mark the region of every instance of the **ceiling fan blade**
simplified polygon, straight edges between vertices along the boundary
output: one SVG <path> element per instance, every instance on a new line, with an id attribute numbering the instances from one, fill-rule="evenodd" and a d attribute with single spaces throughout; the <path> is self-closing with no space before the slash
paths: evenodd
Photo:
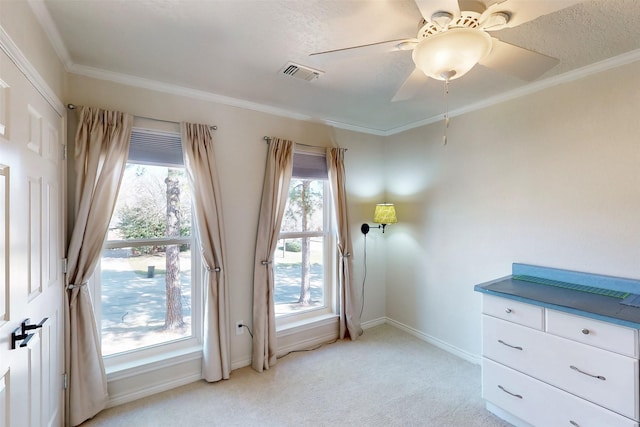
<path id="1" fill-rule="evenodd" d="M 392 99 L 392 102 L 395 102 L 407 100 L 413 98 L 420 89 L 423 86 L 428 83 L 429 78 L 419 69 L 415 68 L 413 72 L 409 76 L 398 90 Z"/>
<path id="2" fill-rule="evenodd" d="M 534 1 L 530 0 L 504 0 L 504 1 L 492 4 L 483 14 L 480 20 L 481 22 L 491 14 L 504 11 L 510 15 L 509 21 L 500 28 L 510 27 L 514 27 L 533 20 L 541 16 L 549 14 L 566 8 L 573 5 L 584 2 L 586 0 L 538 0 Z M 486 29 L 490 31 L 491 27 Z"/>
<path id="3" fill-rule="evenodd" d="M 343 48 L 318 52 L 312 53 L 308 56 L 329 55 L 333 55 L 347 53 L 352 56 L 356 51 L 359 56 L 360 55 L 376 54 L 398 50 L 407 50 L 397 47 L 401 44 L 406 43 L 417 43 L 417 40 L 413 39 L 396 39 L 379 42 Z"/>
<path id="4" fill-rule="evenodd" d="M 555 58 L 501 41 L 496 38 L 492 37 L 493 46 L 489 55 L 479 62 L 483 66 L 515 76 L 523 80 L 532 81 L 539 77 L 557 64 L 559 60 Z"/>
<path id="5" fill-rule="evenodd" d="M 449 12 L 455 17 L 458 17 L 460 14 L 460 8 L 457 0 L 415 0 L 416 3 L 421 13 L 425 20 L 430 21 L 433 14 L 440 11 Z"/>

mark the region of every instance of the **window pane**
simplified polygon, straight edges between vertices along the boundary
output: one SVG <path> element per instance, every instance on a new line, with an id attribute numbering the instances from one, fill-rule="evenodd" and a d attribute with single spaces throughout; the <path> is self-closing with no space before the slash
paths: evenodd
<path id="1" fill-rule="evenodd" d="M 279 239 L 274 259 L 275 288 L 274 292 L 275 310 L 276 316 L 300 312 L 325 306 L 324 295 L 324 237 L 304 237 L 292 239 Z"/>
<path id="2" fill-rule="evenodd" d="M 289 195 L 281 228 L 281 232 L 322 231 L 324 226 L 323 213 L 324 187 L 324 181 L 320 180 L 314 180 L 292 179 L 290 186 Z"/>
<path id="3" fill-rule="evenodd" d="M 185 237 L 191 235 L 191 193 L 185 170 L 181 168 L 170 168 L 163 166 L 155 166 L 127 163 L 119 193 L 118 199 L 110 225 L 108 240 L 124 240 L 180 236 Z"/>
<path id="4" fill-rule="evenodd" d="M 143 246 L 103 250 L 101 263 L 102 352 L 104 356 L 136 349 L 191 336 L 191 253 L 189 245 L 172 245 L 168 246 Z M 167 321 L 174 326 L 168 330 Z"/>

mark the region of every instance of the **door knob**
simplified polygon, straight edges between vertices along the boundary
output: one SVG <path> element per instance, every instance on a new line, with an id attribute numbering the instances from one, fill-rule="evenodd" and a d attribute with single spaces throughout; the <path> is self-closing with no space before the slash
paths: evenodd
<path id="1" fill-rule="evenodd" d="M 19 344 L 21 348 L 26 347 L 34 334 L 27 333 L 27 331 L 42 328 L 48 319 L 49 318 L 44 318 L 40 323 L 36 324 L 29 324 L 30 320 L 27 318 L 22 322 L 20 327 L 16 328 L 11 335 L 11 349 L 16 349 L 16 345 L 18 341 L 23 341 Z"/>

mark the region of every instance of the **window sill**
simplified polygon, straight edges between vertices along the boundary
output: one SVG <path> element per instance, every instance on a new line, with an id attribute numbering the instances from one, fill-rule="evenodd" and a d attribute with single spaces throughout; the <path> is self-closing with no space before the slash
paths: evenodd
<path id="1" fill-rule="evenodd" d="M 202 346 L 191 346 L 173 351 L 151 356 L 140 357 L 130 361 L 109 364 L 105 362 L 105 368 L 108 381 L 118 380 L 142 374 L 148 372 L 152 372 L 158 369 L 170 367 L 185 362 L 202 358 Z"/>
<path id="2" fill-rule="evenodd" d="M 283 357 L 292 352 L 297 351 L 306 351 L 337 340 L 339 337 L 339 316 L 331 313 L 320 315 L 295 322 L 288 323 L 277 328 L 277 357 Z"/>
<path id="3" fill-rule="evenodd" d="M 276 327 L 276 335 L 279 337 L 283 337 L 292 334 L 302 332 L 302 331 L 326 325 L 330 325 L 338 322 L 339 316 L 334 313 L 328 313 L 293 322 L 290 322 Z"/>

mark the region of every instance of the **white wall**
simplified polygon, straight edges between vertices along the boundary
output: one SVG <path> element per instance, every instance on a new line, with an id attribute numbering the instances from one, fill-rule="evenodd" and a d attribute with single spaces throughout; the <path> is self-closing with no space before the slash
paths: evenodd
<path id="1" fill-rule="evenodd" d="M 233 333 L 235 320 L 252 321 L 252 285 L 255 241 L 267 146 L 262 136 L 275 136 L 310 145 L 329 146 L 333 143 L 349 149 L 345 157 L 350 216 L 355 256 L 355 282 L 358 287 L 362 280 L 362 236 L 359 231 L 361 223 L 371 220 L 375 203 L 380 202 L 384 192 L 384 176 L 378 172 L 382 169 L 382 138 L 348 131 L 336 130 L 327 126 L 214 103 L 70 74 L 67 80 L 66 102 L 76 104 L 119 110 L 142 116 L 174 121 L 187 121 L 217 125 L 219 129 L 214 132 L 215 151 L 221 184 L 222 204 L 227 245 L 228 277 L 230 289 L 230 330 L 232 363 L 249 360 L 251 352 L 250 336 L 246 334 L 237 336 Z M 385 314 L 385 292 L 384 247 L 379 246 L 380 236 L 371 239 L 368 250 L 369 264 L 364 321 L 382 318 Z"/>
<path id="2" fill-rule="evenodd" d="M 390 199 L 397 203 L 399 222 L 388 235 L 387 286 L 387 316 L 437 342 L 442 342 L 472 359 L 480 354 L 480 297 L 472 288 L 476 284 L 510 274 L 511 263 L 519 262 L 640 279 L 640 119 L 640 89 L 637 78 L 640 73 L 640 62 L 632 64 L 452 119 L 447 146 L 442 145 L 443 124 L 439 123 L 390 137 L 385 145 L 386 192 Z"/>
<path id="3" fill-rule="evenodd" d="M 64 77 L 65 71 L 62 63 L 57 56 L 46 35 L 36 19 L 27 1 L 23 0 L 0 0 L 0 26 L 15 44 L 58 98 L 62 99 Z"/>

